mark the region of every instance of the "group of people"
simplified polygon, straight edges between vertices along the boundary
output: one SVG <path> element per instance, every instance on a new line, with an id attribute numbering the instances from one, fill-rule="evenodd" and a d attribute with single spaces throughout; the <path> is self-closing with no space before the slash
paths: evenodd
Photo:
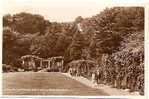
<path id="1" fill-rule="evenodd" d="M 95 62 L 88 60 L 77 60 L 79 61 L 74 61 L 68 64 L 69 66 L 69 70 L 68 71 L 71 76 L 86 76 L 86 77 L 90 75 L 91 75 L 91 70 L 95 68 L 96 66 Z"/>
<path id="2" fill-rule="evenodd" d="M 74 68 L 69 68 L 69 74 L 72 76 L 77 76 L 77 70 Z"/>
<path id="3" fill-rule="evenodd" d="M 84 73 L 83 69 L 77 68 L 69 68 L 69 71 L 68 71 L 71 76 L 77 76 L 75 77 L 82 76 L 84 75 Z"/>

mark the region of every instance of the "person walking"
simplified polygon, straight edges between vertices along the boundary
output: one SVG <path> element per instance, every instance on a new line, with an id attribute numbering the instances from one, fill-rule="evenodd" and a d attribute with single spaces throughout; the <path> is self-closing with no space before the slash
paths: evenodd
<path id="1" fill-rule="evenodd" d="M 101 69 L 99 69 L 101 68 L 97 69 L 96 74 L 96 78 L 97 84 L 99 84 L 101 79 Z"/>
<path id="2" fill-rule="evenodd" d="M 92 73 L 92 78 L 93 88 L 96 84 L 97 86 L 96 79 L 96 75 L 95 71 L 93 72 Z"/>

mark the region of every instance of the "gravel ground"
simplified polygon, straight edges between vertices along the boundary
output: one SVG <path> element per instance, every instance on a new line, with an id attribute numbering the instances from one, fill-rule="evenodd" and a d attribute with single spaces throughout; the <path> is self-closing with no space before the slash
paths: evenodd
<path id="1" fill-rule="evenodd" d="M 81 83 L 93 88 L 94 88 L 104 91 L 104 92 L 109 94 L 111 96 L 140 96 L 139 93 L 140 92 L 132 92 L 130 93 L 128 89 L 123 90 L 123 89 L 112 88 L 111 86 L 106 85 L 102 84 L 96 85 L 91 82 L 91 81 L 86 78 L 79 76 L 81 77 L 73 77 L 69 74 L 67 73 L 63 73 L 63 75 L 67 75 L 66 76 L 78 81 Z"/>

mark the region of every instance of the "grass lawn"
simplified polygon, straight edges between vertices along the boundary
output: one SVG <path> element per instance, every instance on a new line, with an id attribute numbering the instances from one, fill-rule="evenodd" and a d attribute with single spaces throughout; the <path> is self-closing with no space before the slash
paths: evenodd
<path id="1" fill-rule="evenodd" d="M 77 81 L 65 76 L 60 73 L 48 72 L 16 72 L 14 73 L 3 73 L 3 95 L 78 95 L 83 96 L 95 96 L 108 95 L 101 90 L 92 88 L 91 88 Z"/>

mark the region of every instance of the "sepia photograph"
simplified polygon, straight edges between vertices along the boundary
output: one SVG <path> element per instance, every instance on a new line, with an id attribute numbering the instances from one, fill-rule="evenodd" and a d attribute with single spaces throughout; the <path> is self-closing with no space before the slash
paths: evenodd
<path id="1" fill-rule="evenodd" d="M 145 67 L 144 56 L 145 12 L 145 6 L 128 6 L 102 5 L 94 1 L 86 2 L 80 1 L 66 2 L 50 0 L 5 0 L 2 19 L 2 96 L 73 96 L 141 96 L 145 96 Z"/>

